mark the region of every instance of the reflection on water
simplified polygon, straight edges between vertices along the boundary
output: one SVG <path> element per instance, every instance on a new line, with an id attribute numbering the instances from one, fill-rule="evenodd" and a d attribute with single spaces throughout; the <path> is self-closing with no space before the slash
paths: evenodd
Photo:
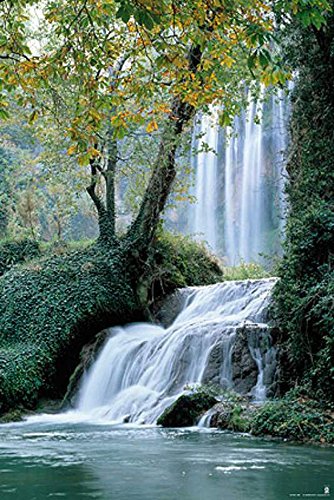
<path id="1" fill-rule="evenodd" d="M 156 428 L 137 428 L 82 424 L 56 424 L 48 423 L 13 424 L 0 426 L 0 500 L 38 500 L 64 498 L 70 500 L 87 498 L 125 500 L 131 499 L 142 500 L 276 500 L 287 498 L 292 494 L 322 494 L 326 486 L 334 488 L 334 448 L 305 447 L 259 440 L 245 436 L 195 430 L 168 430 Z"/>

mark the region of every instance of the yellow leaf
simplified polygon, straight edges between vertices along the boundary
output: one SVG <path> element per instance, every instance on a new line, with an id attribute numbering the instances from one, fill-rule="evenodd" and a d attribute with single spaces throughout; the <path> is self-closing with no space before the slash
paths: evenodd
<path id="1" fill-rule="evenodd" d="M 100 152 L 95 148 L 94 147 L 90 147 L 87 152 L 87 153 L 92 156 L 90 157 L 96 158 L 94 157 L 98 157 L 100 156 Z"/>
<path id="2" fill-rule="evenodd" d="M 77 148 L 76 145 L 72 145 L 67 151 L 68 156 L 69 155 L 72 155 L 76 153 Z"/>
<path id="3" fill-rule="evenodd" d="M 154 132 L 152 131 L 158 130 L 158 125 L 156 121 L 154 120 L 152 120 L 147 126 L 146 131 L 149 133 Z"/>

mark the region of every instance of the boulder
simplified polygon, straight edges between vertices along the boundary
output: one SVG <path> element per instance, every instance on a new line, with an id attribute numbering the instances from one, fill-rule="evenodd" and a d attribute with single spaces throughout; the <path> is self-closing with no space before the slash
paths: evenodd
<path id="1" fill-rule="evenodd" d="M 193 392 L 195 393 L 181 395 L 170 407 L 168 407 L 158 419 L 156 424 L 166 427 L 186 427 L 193 426 L 197 424 L 201 416 L 218 402 L 216 398 L 204 392 Z"/>

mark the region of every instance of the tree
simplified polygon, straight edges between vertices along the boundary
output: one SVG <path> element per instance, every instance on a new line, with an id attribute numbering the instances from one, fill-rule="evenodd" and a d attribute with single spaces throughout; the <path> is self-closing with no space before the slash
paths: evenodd
<path id="1" fill-rule="evenodd" d="M 177 3 L 167 0 L 146 2 L 105 0 L 100 2 L 67 0 L 40 4 L 31 1 L 14 4 L 2 1 L 3 37 L 1 51 L 4 96 L 14 84 L 21 89 L 20 101 L 31 107 L 31 121 L 47 109 L 53 109 L 57 117 L 69 124 L 66 131 L 73 144 L 68 147 L 69 154 L 76 154 L 81 165 L 90 164 L 91 180 L 87 190 L 94 203 L 99 216 L 101 239 L 115 241 L 115 175 L 118 159 L 118 141 L 135 129 L 146 128 L 147 133 L 159 135 L 160 144 L 150 179 L 138 214 L 129 231 L 129 239 L 145 246 L 152 240 L 176 174 L 175 157 L 181 135 L 198 110 L 208 111 L 209 104 L 221 105 L 221 122 L 227 125 L 244 103 L 246 85 L 257 89 L 253 82 L 261 80 L 267 85 L 284 82 L 288 75 L 288 70 L 279 64 L 274 42 L 274 11 L 280 11 L 288 22 L 291 15 L 299 16 L 305 24 L 313 23 L 319 27 L 324 21 L 324 10 L 330 8 L 327 1 L 264 2 L 259 0 L 230 1 L 210 0 L 185 1 Z M 96 188 L 101 176 L 105 182 L 105 201 L 97 195 Z M 37 23 L 31 20 L 31 4 L 41 19 Z M 6 113 L 6 101 L 2 102 L 2 113 Z"/>

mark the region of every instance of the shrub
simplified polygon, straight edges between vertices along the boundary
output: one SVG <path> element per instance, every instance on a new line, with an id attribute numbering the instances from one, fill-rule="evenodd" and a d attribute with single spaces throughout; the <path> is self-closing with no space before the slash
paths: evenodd
<path id="1" fill-rule="evenodd" d="M 1 275 L 8 271 L 13 265 L 20 263 L 30 260 L 40 255 L 40 250 L 39 245 L 36 241 L 29 239 L 25 239 L 21 240 L 6 240 L 0 241 L 0 275 Z"/>
<path id="2" fill-rule="evenodd" d="M 319 403 L 304 396 L 297 396 L 293 391 L 285 396 L 282 400 L 274 400 L 266 403 L 256 412 L 253 419 L 251 432 L 255 435 L 268 435 L 296 441 L 311 441 L 323 443 L 334 443 L 334 419 L 332 415 L 333 408 L 324 409 Z"/>

